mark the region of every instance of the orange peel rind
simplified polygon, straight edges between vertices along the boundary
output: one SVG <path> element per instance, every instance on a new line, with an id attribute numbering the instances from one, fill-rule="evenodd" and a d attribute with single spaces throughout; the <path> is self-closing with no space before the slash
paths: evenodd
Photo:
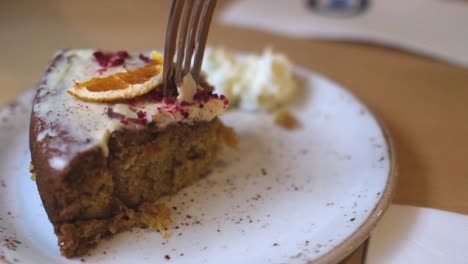
<path id="1" fill-rule="evenodd" d="M 161 84 L 163 80 L 162 75 L 163 67 L 158 60 L 143 67 L 127 72 L 120 72 L 106 77 L 98 78 L 96 77 L 84 82 L 75 82 L 75 85 L 67 91 L 67 92 L 75 97 L 86 101 L 101 102 L 135 98 L 136 97 L 146 94 Z"/>

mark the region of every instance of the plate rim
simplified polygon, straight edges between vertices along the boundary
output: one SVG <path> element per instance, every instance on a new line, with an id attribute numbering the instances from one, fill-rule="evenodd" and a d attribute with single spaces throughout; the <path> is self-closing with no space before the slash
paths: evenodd
<path id="1" fill-rule="evenodd" d="M 304 66 L 296 64 L 295 68 L 301 71 L 306 70 L 345 90 L 351 96 L 361 105 L 365 107 L 367 111 L 373 118 L 376 122 L 385 140 L 390 164 L 387 179 L 385 183 L 385 187 L 380 196 L 380 198 L 368 216 L 356 229 L 352 234 L 324 254 L 318 257 L 317 259 L 307 260 L 307 264 L 315 264 L 338 263 L 342 261 L 353 253 L 368 238 L 373 230 L 385 213 L 393 200 L 398 173 L 398 166 L 394 141 L 386 124 L 364 100 L 354 92 L 339 82 L 331 79 L 327 76 L 321 73 L 311 70 Z"/>

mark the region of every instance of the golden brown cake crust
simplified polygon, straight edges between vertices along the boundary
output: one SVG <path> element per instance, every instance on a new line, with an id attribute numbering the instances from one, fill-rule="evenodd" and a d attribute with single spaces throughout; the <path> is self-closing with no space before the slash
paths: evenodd
<path id="1" fill-rule="evenodd" d="M 33 173 L 40 172 L 42 177 L 36 177 L 36 183 L 41 191 L 40 195 L 44 206 L 51 222 L 53 223 L 58 221 L 58 213 L 56 209 L 53 192 L 57 187 L 61 185 L 61 181 L 62 175 L 66 174 L 70 166 L 61 171 L 57 171 L 48 166 L 48 162 L 50 155 L 43 146 L 48 144 L 49 139 L 45 138 L 43 142 L 39 142 L 37 138 L 43 126 L 42 122 L 36 114 L 32 111 L 30 119 L 29 140 L 30 149 L 33 167 Z M 54 58 L 54 59 L 47 71 L 46 74 L 50 73 L 56 63 L 63 58 L 60 54 Z M 46 85 L 45 80 L 43 80 L 40 85 L 41 86 Z M 35 101 L 35 103 L 41 103 Z"/>
<path id="2" fill-rule="evenodd" d="M 211 122 L 192 125 L 183 124 L 169 127 L 162 131 L 154 131 L 147 129 L 138 131 L 124 130 L 113 133 L 109 140 L 110 155 L 106 158 L 100 149 L 88 151 L 75 158 L 63 171 L 56 171 L 48 166 L 47 157 L 37 142 L 32 141 L 31 146 L 32 160 L 39 192 L 46 210 L 54 227 L 63 255 L 69 257 L 80 255 L 96 244 L 101 238 L 135 226 L 150 226 L 157 227 L 157 223 L 151 221 L 151 214 L 156 215 L 151 209 L 161 196 L 175 192 L 201 177 L 210 167 L 225 144 L 233 144 L 233 131 L 225 126 L 216 118 Z M 32 139 L 36 132 L 32 128 Z"/>
<path id="3" fill-rule="evenodd" d="M 216 118 L 210 121 L 187 123 L 176 123 L 163 128 L 148 124 L 142 127 L 129 126 L 113 131 L 105 142 L 108 153 L 99 145 L 80 152 L 75 152 L 62 168 L 57 169 L 49 162 L 56 156 L 67 152 L 67 146 L 81 144 L 75 138 L 55 127 L 61 125 L 43 119 L 32 110 L 30 127 L 30 146 L 32 162 L 32 172 L 35 176 L 41 200 L 57 236 L 62 255 L 69 257 L 78 256 L 84 254 L 104 237 L 135 226 L 159 228 L 167 223 L 168 215 L 163 206 L 156 203 L 162 195 L 171 194 L 203 176 L 214 161 L 224 145 L 234 146 L 237 142 L 232 129 L 226 127 Z M 53 70 L 57 63 L 64 63 L 63 52 L 56 56 L 45 76 Z M 44 94 L 44 89 L 38 89 L 34 104 L 42 104 L 42 99 L 48 96 L 49 91 Z M 39 88 L 47 86 L 47 78 L 44 78 Z M 60 132 L 52 135 L 44 133 L 52 130 Z M 61 143 L 57 153 L 57 137 Z"/>

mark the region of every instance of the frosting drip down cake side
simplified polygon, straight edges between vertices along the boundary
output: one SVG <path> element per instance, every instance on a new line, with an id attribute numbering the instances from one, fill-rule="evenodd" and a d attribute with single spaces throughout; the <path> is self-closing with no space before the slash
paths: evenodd
<path id="1" fill-rule="evenodd" d="M 36 95 L 31 117 L 30 142 L 32 161 L 32 171 L 35 175 L 39 192 L 48 216 L 54 227 L 62 254 L 68 257 L 83 255 L 104 237 L 135 226 L 161 228 L 168 224 L 169 213 L 164 206 L 157 203 L 160 197 L 173 193 L 201 177 L 206 173 L 225 145 L 233 146 L 237 143 L 233 130 L 224 126 L 217 117 L 227 109 L 229 102 L 224 96 L 213 94 L 207 85 L 192 88 L 192 92 L 176 94 L 175 89 L 172 97 L 164 97 L 160 88 L 156 87 L 161 84 L 158 73 L 159 61 L 156 52 L 130 53 L 124 52 L 108 53 L 92 50 L 67 50 L 58 53 L 43 78 Z M 87 85 L 85 92 L 79 91 L 84 97 L 95 92 L 107 96 L 115 94 L 125 97 L 111 100 L 82 100 L 72 95 L 70 89 L 83 83 Z M 137 96 L 128 96 L 124 86 L 119 86 L 112 82 L 116 77 L 129 83 L 139 91 L 149 88 Z M 134 78 L 138 74 L 144 78 Z M 152 71 L 150 76 L 147 69 Z"/>

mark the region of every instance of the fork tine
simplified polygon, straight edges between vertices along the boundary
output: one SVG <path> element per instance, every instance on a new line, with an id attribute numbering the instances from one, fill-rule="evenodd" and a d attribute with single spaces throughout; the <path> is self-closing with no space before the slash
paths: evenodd
<path id="1" fill-rule="evenodd" d="M 185 60 L 183 70 L 183 75 L 185 75 L 190 71 L 190 67 L 192 62 L 192 58 L 195 47 L 196 35 L 198 28 L 200 17 L 202 9 L 202 5 L 204 2 L 204 0 L 196 0 L 194 9 L 190 22 L 190 28 L 185 51 Z"/>
<path id="2" fill-rule="evenodd" d="M 217 0 L 206 0 L 203 10 L 202 19 L 200 23 L 200 29 L 197 36 L 197 44 L 195 53 L 194 64 L 192 68 L 192 74 L 197 84 L 199 83 L 199 76 L 200 72 L 205 48 L 209 29 L 213 13 L 216 6 Z"/>
<path id="3" fill-rule="evenodd" d="M 183 12 L 182 15 L 181 28 L 179 32 L 178 39 L 177 57 L 175 77 L 176 84 L 179 84 L 181 82 L 182 72 L 182 63 L 184 59 L 186 46 L 187 34 L 189 27 L 192 15 L 192 11 L 194 2 L 195 1 L 189 0 L 184 2 Z"/>
<path id="4" fill-rule="evenodd" d="M 178 31 L 179 22 L 184 0 L 174 0 L 171 8 L 166 34 L 164 55 L 163 74 L 163 93 L 165 97 L 166 95 L 169 81 L 171 74 L 173 70 L 173 59 L 175 51 L 175 46 L 174 44 L 176 40 Z"/>

